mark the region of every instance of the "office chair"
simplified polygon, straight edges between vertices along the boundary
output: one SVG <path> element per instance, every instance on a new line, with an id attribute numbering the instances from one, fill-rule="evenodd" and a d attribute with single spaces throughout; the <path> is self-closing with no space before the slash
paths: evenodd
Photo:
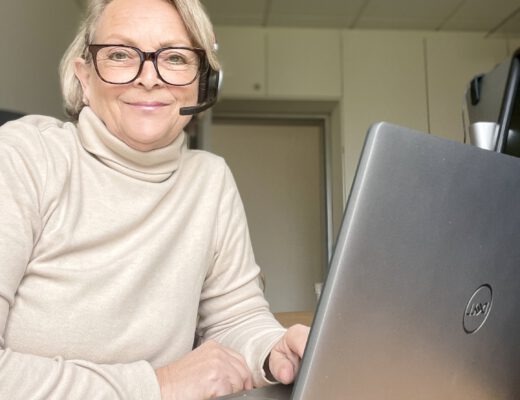
<path id="1" fill-rule="evenodd" d="M 20 118 L 21 117 L 25 115 L 21 113 L 13 111 L 5 110 L 0 109 L 0 126 L 9 121 Z"/>

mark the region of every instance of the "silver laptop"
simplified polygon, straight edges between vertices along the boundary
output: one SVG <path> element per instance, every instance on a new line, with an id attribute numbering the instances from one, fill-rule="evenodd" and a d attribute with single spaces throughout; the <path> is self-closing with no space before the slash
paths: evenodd
<path id="1" fill-rule="evenodd" d="M 345 213 L 341 229 L 299 374 L 293 388 L 273 387 L 227 397 L 250 399 L 302 399 L 424 400 L 435 399 L 520 400 L 520 159 L 472 147 L 385 123 L 373 125 L 369 131 Z M 285 393 L 262 393 L 283 388 Z"/>

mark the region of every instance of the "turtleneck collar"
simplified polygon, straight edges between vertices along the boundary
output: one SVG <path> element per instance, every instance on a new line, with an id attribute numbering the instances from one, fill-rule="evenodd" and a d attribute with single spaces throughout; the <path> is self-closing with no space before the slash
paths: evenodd
<path id="1" fill-rule="evenodd" d="M 186 139 L 183 131 L 169 146 L 146 152 L 140 151 L 132 148 L 109 132 L 105 125 L 96 115 L 90 107 L 84 107 L 79 116 L 78 127 L 80 141 L 85 149 L 103 163 L 112 169 L 134 178 L 150 182 L 161 182 L 169 178 L 179 167 L 181 156 L 186 146 Z"/>

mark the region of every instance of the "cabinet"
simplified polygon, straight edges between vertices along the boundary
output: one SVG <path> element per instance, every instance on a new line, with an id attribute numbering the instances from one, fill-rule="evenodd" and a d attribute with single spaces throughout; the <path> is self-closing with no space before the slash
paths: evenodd
<path id="1" fill-rule="evenodd" d="M 369 125 L 379 121 L 385 121 L 427 132 L 427 116 L 426 83 L 423 44 L 423 37 L 419 33 L 388 31 L 344 31 L 343 36 L 343 95 L 342 113 L 343 119 L 344 169 L 345 187 L 349 190 Z"/>
<path id="2" fill-rule="evenodd" d="M 372 123 L 383 120 L 458 141 L 463 141 L 462 110 L 465 92 L 468 84 L 475 75 L 488 72 L 520 46 L 520 38 L 484 38 L 484 33 L 463 33 L 313 29 L 220 27 L 217 32 L 224 69 L 223 97 L 238 99 L 254 98 L 292 100 L 338 100 L 340 105 L 345 187 L 348 192 L 367 130 Z"/>
<path id="3" fill-rule="evenodd" d="M 222 63 L 224 75 L 222 94 L 222 98 L 266 98 L 306 100 L 339 99 L 341 95 L 341 57 L 340 30 L 296 29 L 283 28 L 275 29 L 227 27 L 217 27 L 216 32 L 219 48 L 219 57 Z"/>
<path id="4" fill-rule="evenodd" d="M 223 74 L 222 97 L 241 98 L 261 98 L 266 96 L 266 68 L 265 64 L 266 56 L 266 37 L 264 29 L 258 28 L 219 27 L 215 29 L 217 41 L 219 45 L 218 55 L 222 64 Z"/>
<path id="5" fill-rule="evenodd" d="M 340 30 L 312 29 L 287 29 L 280 28 L 267 30 L 267 78 L 268 82 L 267 93 L 269 97 L 312 100 L 327 99 L 339 99 L 342 93 L 341 80 L 341 57 Z"/>
<path id="6" fill-rule="evenodd" d="M 467 86 L 473 77 L 479 74 L 488 72 L 496 65 L 504 60 L 507 56 L 507 48 L 506 41 L 502 39 L 485 39 L 482 34 L 462 33 L 450 33 L 433 35 L 426 38 L 428 81 L 428 98 L 430 122 L 430 132 L 436 135 L 462 142 L 463 138 L 462 109 Z"/>

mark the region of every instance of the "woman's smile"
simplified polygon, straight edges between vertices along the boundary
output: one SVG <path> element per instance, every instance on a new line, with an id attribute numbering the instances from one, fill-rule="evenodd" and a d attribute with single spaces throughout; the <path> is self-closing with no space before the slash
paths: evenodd
<path id="1" fill-rule="evenodd" d="M 143 111 L 154 111 L 162 109 L 165 107 L 169 106 L 169 104 L 163 102 L 157 101 L 137 101 L 133 102 L 126 102 L 124 103 L 136 109 Z"/>

